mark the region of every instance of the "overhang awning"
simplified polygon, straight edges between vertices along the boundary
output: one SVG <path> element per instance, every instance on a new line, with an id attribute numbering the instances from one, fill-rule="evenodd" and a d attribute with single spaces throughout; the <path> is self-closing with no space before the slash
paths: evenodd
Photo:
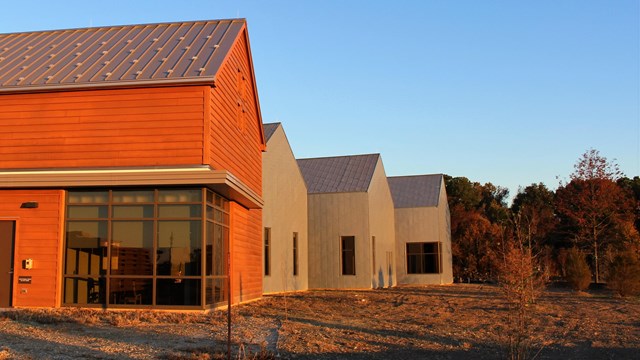
<path id="1" fill-rule="evenodd" d="M 79 169 L 57 170 L 18 170 L 0 171 L 0 189 L 49 188 L 101 187 L 122 186 L 170 186 L 199 185 L 208 187 L 223 196 L 238 203 L 247 208 L 254 209 L 261 209 L 264 203 L 261 197 L 248 186 L 229 172 L 225 170 L 216 170 L 206 166 L 197 167 L 123 168 Z"/>

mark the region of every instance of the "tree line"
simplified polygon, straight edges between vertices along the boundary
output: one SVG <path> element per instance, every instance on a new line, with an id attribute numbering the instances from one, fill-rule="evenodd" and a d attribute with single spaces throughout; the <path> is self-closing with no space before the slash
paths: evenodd
<path id="1" fill-rule="evenodd" d="M 631 272 L 640 271 L 640 177 L 627 178 L 619 169 L 617 164 L 601 155 L 598 150 L 590 149 L 578 159 L 568 181 L 561 182 L 555 191 L 540 183 L 520 188 L 511 205 L 507 204 L 509 193 L 507 189 L 490 183 L 481 184 L 462 177 L 444 176 L 451 216 L 451 228 L 454 277 L 459 281 L 498 281 L 505 261 L 505 255 L 515 246 L 531 255 L 538 273 L 549 279 L 568 278 L 572 273 L 576 256 L 583 259 L 589 275 L 589 282 L 600 283 L 607 280 L 614 269 L 621 261 L 631 267 Z"/>

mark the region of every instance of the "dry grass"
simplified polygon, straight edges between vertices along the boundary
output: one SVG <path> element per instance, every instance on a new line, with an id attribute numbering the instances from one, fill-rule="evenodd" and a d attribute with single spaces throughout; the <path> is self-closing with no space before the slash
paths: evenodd
<path id="1" fill-rule="evenodd" d="M 380 290 L 354 291 L 312 291 L 287 294 L 286 301 L 282 295 L 266 297 L 261 301 L 233 307 L 233 359 L 334 359 L 348 357 L 352 359 L 402 359 L 425 358 L 450 359 L 493 359 L 509 357 L 504 345 L 508 342 L 509 308 L 498 287 L 489 285 L 458 284 L 449 286 L 408 287 Z M 63 308 L 51 310 L 21 310 L 0 312 L 0 359 L 38 359 L 45 358 L 68 359 L 87 358 L 124 359 L 226 359 L 226 312 L 196 313 L 173 313 L 153 311 L 111 311 Z M 609 290 L 592 291 L 579 295 L 566 288 L 544 291 L 532 307 L 532 343 L 535 351 L 542 349 L 539 359 L 595 358 L 633 359 L 640 351 L 640 300 L 613 297 Z"/>

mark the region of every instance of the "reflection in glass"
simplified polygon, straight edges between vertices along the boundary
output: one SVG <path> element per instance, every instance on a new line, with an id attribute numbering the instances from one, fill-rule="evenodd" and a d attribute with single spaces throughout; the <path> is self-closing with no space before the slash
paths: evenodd
<path id="1" fill-rule="evenodd" d="M 157 305 L 200 305 L 201 293 L 201 279 L 157 279 L 156 301 Z"/>
<path id="2" fill-rule="evenodd" d="M 113 221 L 112 226 L 111 259 L 111 274 L 128 275 L 152 275 L 153 266 L 152 264 L 153 242 L 153 221 Z"/>
<path id="3" fill-rule="evenodd" d="M 152 305 L 152 292 L 153 288 L 151 279 L 139 278 L 134 279 L 126 278 L 127 279 L 119 278 L 111 278 L 110 285 L 110 293 L 109 300 L 110 304 L 115 304 L 148 305 Z"/>
<path id="4" fill-rule="evenodd" d="M 226 297 L 225 292 L 227 281 L 225 278 L 207 278 L 206 281 L 206 304 L 209 305 L 221 303 L 225 301 Z"/>
<path id="5" fill-rule="evenodd" d="M 167 190 L 159 190 L 159 202 L 168 203 L 202 202 L 202 191 L 198 189 L 182 190 L 174 190 L 171 189 Z"/>
<path id="6" fill-rule="evenodd" d="M 157 275 L 183 276 L 196 275 L 201 275 L 201 221 L 158 221 L 158 237 L 157 260 Z"/>
<path id="7" fill-rule="evenodd" d="M 163 218 L 200 218 L 202 215 L 202 206 L 198 204 L 196 205 L 159 205 L 159 212 L 158 217 Z"/>
<path id="8" fill-rule="evenodd" d="M 108 208 L 106 205 L 98 206 L 94 205 L 92 206 L 68 206 L 67 211 L 67 217 L 70 218 L 80 219 L 87 218 L 93 219 L 100 218 L 107 218 Z"/>
<path id="9" fill-rule="evenodd" d="M 72 275 L 93 275 L 104 274 L 107 268 L 107 253 L 106 249 L 107 243 L 107 221 L 67 221 L 66 242 L 66 255 L 65 274 Z"/>
<path id="10" fill-rule="evenodd" d="M 69 191 L 68 196 L 68 204 L 85 204 L 108 203 L 108 191 Z"/>
<path id="11" fill-rule="evenodd" d="M 64 303 L 71 304 L 100 304 L 105 302 L 105 290 L 104 278 L 90 277 L 74 278 L 65 278 L 64 299 Z"/>
<path id="12" fill-rule="evenodd" d="M 152 203 L 154 200 L 154 190 L 114 190 L 112 193 L 112 199 L 113 203 Z"/>
<path id="13" fill-rule="evenodd" d="M 113 218 L 153 218 L 154 206 L 152 205 L 117 205 L 113 207 Z"/>

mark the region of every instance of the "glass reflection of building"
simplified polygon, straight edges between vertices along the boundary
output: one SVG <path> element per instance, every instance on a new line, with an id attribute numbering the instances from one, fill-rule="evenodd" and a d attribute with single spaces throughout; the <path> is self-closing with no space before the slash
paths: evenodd
<path id="1" fill-rule="evenodd" d="M 71 190 L 67 192 L 64 291 L 64 305 L 124 307 L 173 307 L 208 308 L 224 302 L 226 298 L 227 256 L 229 233 L 229 206 L 227 200 L 205 188 L 189 189 L 141 189 L 123 190 L 117 189 Z"/>

